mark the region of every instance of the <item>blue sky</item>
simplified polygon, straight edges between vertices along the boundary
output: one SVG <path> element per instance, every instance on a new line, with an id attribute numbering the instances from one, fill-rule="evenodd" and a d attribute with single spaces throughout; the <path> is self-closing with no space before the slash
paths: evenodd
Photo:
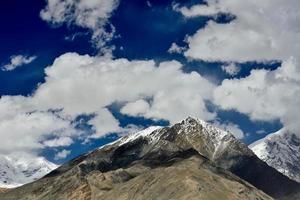
<path id="1" fill-rule="evenodd" d="M 47 5 L 47 1 L 33 0 L 24 1 L 13 0 L 0 2 L 0 22 L 1 26 L 0 39 L 0 63 L 2 67 L 10 62 L 11 56 L 16 55 L 37 56 L 32 62 L 10 71 L 0 70 L 0 97 L 21 95 L 25 97 L 33 95 L 34 91 L 45 82 L 45 68 L 52 65 L 55 59 L 68 52 L 75 52 L 81 55 L 87 54 L 93 57 L 102 56 L 98 53 L 107 48 L 114 47 L 110 55 L 114 59 L 125 58 L 129 61 L 140 60 L 154 60 L 158 66 L 163 61 L 176 60 L 182 64 L 182 73 L 189 74 L 194 71 L 217 86 L 221 85 L 223 80 L 235 78 L 237 80 L 250 76 L 252 69 L 271 71 L 276 71 L 281 65 L 281 59 L 266 57 L 266 61 L 259 58 L 247 61 L 242 59 L 232 62 L 241 69 L 235 74 L 231 75 L 222 70 L 222 66 L 228 64 L 228 59 L 220 60 L 194 59 L 183 53 L 171 53 L 167 51 L 173 43 L 187 49 L 193 46 L 185 40 L 186 36 L 194 36 L 198 30 L 203 29 L 212 21 L 219 24 L 228 24 L 235 19 L 235 15 L 222 12 L 216 15 L 204 15 L 188 18 L 178 11 L 174 10 L 174 5 L 189 8 L 202 2 L 196 1 L 176 1 L 168 0 L 164 1 L 152 0 L 148 1 L 134 0 L 121 0 L 107 21 L 114 26 L 116 31 L 111 39 L 103 46 L 95 48 L 95 41 L 91 40 L 94 31 L 90 28 L 83 27 L 73 22 L 56 24 L 43 20 L 40 16 L 40 12 Z M 239 107 L 225 108 L 226 106 L 217 103 L 212 100 L 205 100 L 206 109 L 217 114 L 212 121 L 217 121 L 221 124 L 235 124 L 244 134 L 243 141 L 248 144 L 278 130 L 284 126 L 280 117 L 270 117 L 266 120 L 261 117 L 256 117 L 253 111 L 245 111 Z M 74 157 L 118 138 L 119 133 L 109 132 L 99 137 L 83 142 L 86 138 L 82 136 L 72 136 L 73 143 L 68 146 L 46 147 L 32 150 L 54 162 L 61 163 Z M 125 103 L 121 101 L 110 104 L 107 108 L 122 128 L 134 125 L 140 128 L 152 125 L 169 125 L 167 118 L 154 118 L 142 116 L 131 116 L 120 112 Z M 75 129 L 83 132 L 83 135 L 88 135 L 95 131 L 89 122 L 94 116 L 83 113 L 72 120 L 72 124 Z M 56 153 L 62 150 L 67 150 L 71 153 L 66 157 L 59 159 L 54 159 Z M 49 134 L 48 139 L 57 137 Z M 147 102 L 153 101 L 149 98 Z"/>

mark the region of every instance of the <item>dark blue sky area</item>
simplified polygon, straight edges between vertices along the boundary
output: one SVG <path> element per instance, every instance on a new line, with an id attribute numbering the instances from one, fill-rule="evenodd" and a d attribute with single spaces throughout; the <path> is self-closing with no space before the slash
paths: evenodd
<path id="1" fill-rule="evenodd" d="M 56 57 L 66 52 L 74 51 L 83 54 L 87 53 L 92 54 L 96 52 L 96 50 L 92 49 L 88 39 L 86 38 L 77 38 L 76 42 L 72 42 L 65 40 L 65 36 L 72 35 L 76 31 L 83 31 L 78 29 L 74 30 L 69 30 L 65 27 L 53 29 L 46 23 L 40 19 L 39 15 L 40 11 L 45 5 L 44 1 L 40 0 L 30 0 L 26 1 L 12 0 L 0 2 L 0 24 L 1 28 L 0 35 L 0 64 L 2 65 L 8 63 L 10 56 L 19 54 L 26 55 L 37 55 L 37 59 L 30 64 L 10 72 L 6 72 L 0 71 L 0 78 L 1 82 L 0 89 L 0 95 L 15 95 L 20 94 L 25 95 L 31 93 L 36 87 L 37 83 L 42 82 L 44 77 L 43 69 L 52 63 Z"/>
<path id="2" fill-rule="evenodd" d="M 55 58 L 67 52 L 76 52 L 82 54 L 96 55 L 98 50 L 92 47 L 88 30 L 80 29 L 76 27 L 69 27 L 63 26 L 54 28 L 49 25 L 40 19 L 39 14 L 46 4 L 41 0 L 28 0 L 24 1 L 16 0 L 0 1 L 0 65 L 8 63 L 10 56 L 19 54 L 26 55 L 36 55 L 37 59 L 30 64 L 9 72 L 0 71 L 0 96 L 5 95 L 28 95 L 32 93 L 39 83 L 44 82 L 44 68 L 52 64 Z M 211 18 L 205 17 L 199 17 L 191 19 L 186 19 L 176 12 L 172 11 L 172 6 L 175 2 L 190 6 L 199 1 L 190 1 L 154 0 L 150 1 L 152 6 L 150 8 L 145 1 L 139 0 L 121 0 L 119 7 L 114 13 L 110 21 L 114 25 L 119 36 L 113 39 L 110 45 L 114 45 L 116 49 L 113 53 L 115 58 L 124 57 L 130 60 L 139 59 L 153 59 L 158 62 L 162 61 L 175 59 L 183 63 L 185 72 L 195 71 L 215 82 L 218 83 L 229 76 L 222 71 L 220 67 L 223 63 L 208 63 L 200 61 L 188 61 L 184 56 L 176 54 L 169 54 L 167 51 L 173 42 L 175 42 L 180 45 L 186 45 L 183 41 L 186 35 L 193 35 L 199 28 L 204 27 L 207 22 Z M 281 127 L 279 122 L 269 123 L 252 123 L 249 118 L 233 111 L 218 111 L 218 115 L 221 120 L 239 124 L 241 129 L 246 133 L 252 133 L 250 136 L 245 137 L 245 142 L 249 143 L 264 136 L 265 134 L 258 135 L 253 133 L 264 128 L 268 133 L 276 130 Z M 143 126 L 147 126 L 154 123 L 158 125 L 167 125 L 168 123 L 163 121 L 155 122 L 141 118 L 128 117 L 120 114 L 116 106 L 112 106 L 110 109 L 123 126 L 132 123 Z M 80 140 L 68 148 L 73 150 L 71 158 L 115 139 L 117 135 L 112 135 L 105 138 L 94 141 L 86 146 L 80 144 Z M 242 77 L 247 76 L 256 63 L 247 63 L 242 65 L 242 69 L 238 77 Z M 218 17 L 217 21 L 225 23 L 234 18 L 223 15 Z M 67 36 L 71 36 L 76 33 L 81 33 L 73 42 L 65 39 Z M 54 151 L 47 150 L 42 153 L 50 159 L 53 158 Z M 265 68 L 272 69 L 277 68 L 279 63 L 264 65 Z"/>

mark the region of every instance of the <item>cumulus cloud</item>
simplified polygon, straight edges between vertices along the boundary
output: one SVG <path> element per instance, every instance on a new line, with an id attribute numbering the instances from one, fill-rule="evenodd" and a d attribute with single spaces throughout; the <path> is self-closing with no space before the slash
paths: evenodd
<path id="1" fill-rule="evenodd" d="M 25 113 L 20 112 L 14 116 L 3 119 L 0 122 L 0 135 L 2 139 L 1 141 L 0 152 L 2 154 L 16 152 L 20 151 L 29 152 L 33 152 L 38 150 L 44 148 L 44 145 L 40 142 L 46 139 L 45 137 L 50 135 L 55 136 L 68 135 L 72 135 L 76 133 L 73 128 L 68 121 L 64 120 L 53 115 L 48 113 L 43 112 Z M 2 102 L 0 100 L 0 105 Z"/>
<path id="2" fill-rule="evenodd" d="M 108 109 L 104 108 L 99 111 L 97 111 L 97 116 L 95 117 L 91 120 L 88 123 L 93 126 L 94 131 L 95 129 L 95 134 L 92 135 L 91 138 L 99 138 L 107 134 L 108 133 L 117 133 L 121 131 L 122 130 L 119 126 L 119 123 L 117 119 L 115 119 L 115 118 Z"/>
<path id="3" fill-rule="evenodd" d="M 58 137 L 60 138 L 50 139 L 52 140 L 47 140 L 43 142 L 43 145 L 47 147 L 57 147 L 68 146 L 72 144 L 73 142 L 72 138 L 68 137 Z"/>
<path id="4" fill-rule="evenodd" d="M 181 70 L 182 66 L 178 61 L 163 62 L 157 65 L 154 61 L 130 61 L 126 59 L 113 59 L 106 57 L 83 55 L 75 53 L 66 53 L 55 60 L 53 64 L 45 69 L 45 82 L 39 85 L 31 96 L 4 96 L 0 98 L 0 132 L 5 140 L 0 141 L 0 152 L 19 150 L 35 152 L 47 147 L 57 147 L 70 145 L 75 137 L 86 139 L 98 138 L 111 133 L 123 133 L 133 128 L 128 127 L 122 128 L 117 120 L 107 108 L 109 106 L 115 103 L 122 105 L 121 112 L 132 116 L 139 116 L 156 120 L 161 119 L 169 120 L 173 124 L 188 116 L 198 117 L 207 120 L 213 119 L 216 115 L 206 109 L 205 101 L 213 98 L 212 90 L 216 86 L 196 72 L 186 73 Z M 72 122 L 80 115 L 91 115 L 96 116 L 87 122 L 92 126 L 93 134 L 85 134 L 75 129 Z"/>
<path id="5" fill-rule="evenodd" d="M 177 43 L 172 43 L 171 47 L 168 49 L 168 52 L 171 53 L 176 53 L 180 54 L 184 52 L 186 49 L 185 47 L 181 47 L 176 44 Z"/>
<path id="6" fill-rule="evenodd" d="M 226 64 L 221 66 L 221 69 L 229 75 L 231 76 L 235 76 L 236 75 L 240 72 L 241 68 L 237 65 L 234 63 L 229 63 L 231 64 Z"/>
<path id="7" fill-rule="evenodd" d="M 152 99 L 148 110 L 141 115 L 150 118 L 166 119 L 175 122 L 181 120 L 184 116 L 191 115 L 201 117 L 205 119 L 210 119 L 214 117 L 214 114 L 207 111 L 205 105 L 205 100 L 212 98 L 212 92 L 214 85 L 197 73 L 185 73 L 180 70 L 182 66 L 179 62 L 173 61 L 160 63 L 157 67 L 154 61 L 129 61 L 126 59 L 117 59 L 113 60 L 102 57 L 81 56 L 74 53 L 67 53 L 56 59 L 52 66 L 46 69 L 46 82 L 39 87 L 35 93 L 33 101 L 43 108 L 63 108 L 62 112 L 69 116 L 74 117 L 80 114 L 87 113 L 85 114 L 103 112 L 103 109 L 115 102 L 134 102 L 148 97 Z"/>
<path id="8" fill-rule="evenodd" d="M 223 11 L 216 5 L 218 4 L 213 4 L 207 5 L 203 4 L 199 5 L 195 5 L 189 8 L 182 6 L 181 8 L 179 4 L 174 4 L 173 9 L 178 12 L 179 12 L 186 17 L 190 18 L 192 17 L 205 16 L 209 16 L 216 15 L 218 12 Z"/>
<path id="9" fill-rule="evenodd" d="M 74 25 L 91 30 L 93 34 L 92 37 L 93 40 L 98 47 L 103 47 L 107 41 L 111 40 L 114 34 L 114 28 L 108 21 L 113 11 L 117 8 L 119 1 L 117 0 L 81 0 L 77 1 L 71 0 L 47 0 L 47 5 L 40 13 L 41 18 L 46 21 L 52 24 L 57 25 L 65 24 L 70 25 Z M 109 26 L 109 30 L 106 29 L 106 26 Z"/>
<path id="10" fill-rule="evenodd" d="M 208 61 L 214 61 L 240 63 L 251 61 L 262 62 L 270 62 L 275 60 L 283 62 L 280 68 L 273 70 L 252 70 L 250 76 L 239 79 L 230 79 L 224 80 L 220 86 L 218 86 L 214 92 L 214 102 L 224 109 L 233 109 L 249 115 L 254 120 L 263 120 L 268 121 L 278 119 L 282 122 L 285 127 L 293 132 L 300 133 L 300 127 L 297 122 L 300 120 L 300 116 L 297 111 L 300 104 L 299 99 L 300 94 L 299 71 L 300 48 L 299 44 L 300 38 L 300 15 L 298 11 L 300 2 L 296 0 L 289 0 L 288 2 L 283 0 L 247 0 L 243 1 L 235 0 L 225 0 L 219 1 L 211 0 L 207 0 L 205 5 L 198 5 L 201 9 L 192 8 L 190 9 L 184 8 L 185 12 L 181 12 L 186 16 L 213 15 L 223 12 L 232 14 L 236 17 L 230 22 L 221 24 L 213 20 L 209 21 L 204 29 L 199 29 L 196 33 L 187 39 L 188 47 L 184 54 L 191 59 L 196 59 Z M 204 12 L 202 9 L 208 9 Z"/>
<path id="11" fill-rule="evenodd" d="M 150 108 L 150 106 L 148 102 L 142 99 L 141 99 L 134 102 L 130 102 L 125 105 L 121 110 L 121 113 L 133 116 L 139 116 L 147 112 Z"/>
<path id="12" fill-rule="evenodd" d="M 29 64 L 34 61 L 37 57 L 35 56 L 19 55 L 14 55 L 10 57 L 10 62 L 7 64 L 3 65 L 1 69 L 4 71 L 11 71 L 17 68 L 18 67 L 28 64 Z"/>
<path id="13" fill-rule="evenodd" d="M 299 23 L 300 15 L 298 11 L 299 1 L 295 0 L 291 0 L 288 2 L 281 0 L 270 1 L 272 0 L 254 1 L 248 0 L 244 1 L 232 0 L 217 1 L 211 0 L 207 0 L 207 4 L 209 8 L 213 8 L 218 7 L 220 11 L 229 12 L 237 17 L 231 22 L 226 24 L 219 24 L 211 20 L 204 29 L 198 30 L 196 34 L 188 38 L 189 48 L 185 53 L 185 55 L 194 59 L 199 59 L 211 61 L 236 61 L 243 62 L 251 60 L 263 61 L 274 60 L 284 60 L 295 54 L 299 57 L 299 46 L 297 42 L 300 38 L 299 33 Z"/>
<path id="14" fill-rule="evenodd" d="M 280 119 L 286 128 L 291 131 L 299 134 L 300 127 L 299 123 L 300 115 L 297 108 L 300 106 L 300 72 L 296 60 L 291 58 L 283 63 L 281 67 L 275 70 L 252 70 L 250 76 L 240 79 L 224 80 L 220 86 L 214 91 L 214 98 L 216 103 L 224 109 L 235 109 L 240 112 L 247 114 L 254 120 L 260 120 L 269 121 L 277 119 Z"/>
<path id="15" fill-rule="evenodd" d="M 61 151 L 56 154 L 55 155 L 54 159 L 57 160 L 64 159 L 69 155 L 71 154 L 71 151 L 69 150 L 63 150 Z"/>

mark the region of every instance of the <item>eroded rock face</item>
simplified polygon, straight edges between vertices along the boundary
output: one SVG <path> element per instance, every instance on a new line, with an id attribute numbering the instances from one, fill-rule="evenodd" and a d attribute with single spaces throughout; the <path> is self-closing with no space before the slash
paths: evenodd
<path id="1" fill-rule="evenodd" d="M 0 199 L 111 199 L 200 199 L 214 200 L 219 199 L 247 199 L 271 199 L 270 195 L 280 199 L 295 197 L 300 185 L 290 180 L 257 158 L 247 146 L 238 141 L 229 133 L 216 128 L 200 120 L 189 118 L 171 127 L 149 129 L 139 133 L 125 137 L 113 143 L 77 158 L 55 170 L 42 179 L 0 195 Z M 281 188 L 274 186 L 273 182 L 278 183 Z"/>

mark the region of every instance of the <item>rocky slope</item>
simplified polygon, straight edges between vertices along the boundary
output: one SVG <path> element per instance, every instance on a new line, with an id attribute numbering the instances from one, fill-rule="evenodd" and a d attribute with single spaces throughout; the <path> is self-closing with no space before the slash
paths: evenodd
<path id="1" fill-rule="evenodd" d="M 292 179 L 300 183 L 300 138 L 294 134 L 282 129 L 275 133 L 270 134 L 266 137 L 254 143 L 249 146 L 256 155 L 270 166 L 276 169 L 280 172 Z"/>
<path id="2" fill-rule="evenodd" d="M 39 179 L 58 167 L 58 166 L 52 163 L 41 157 L 29 157 L 25 155 L 8 156 L 0 155 L 0 188 L 13 188 Z"/>
<path id="3" fill-rule="evenodd" d="M 189 118 L 171 127 L 159 128 L 151 128 L 139 133 L 125 137 L 111 144 L 105 146 L 90 153 L 77 158 L 53 171 L 42 179 L 12 190 L 0 195 L 0 199 L 125 199 L 200 199 L 211 200 L 220 199 L 229 200 L 241 199 L 246 200 L 273 199 L 269 196 L 279 199 L 299 199 L 300 185 L 296 182 L 292 181 L 275 170 L 256 157 L 254 153 L 245 145 L 237 140 L 230 134 L 200 120 Z"/>
<path id="4" fill-rule="evenodd" d="M 3 193 L 9 191 L 9 189 L 7 188 L 0 188 L 0 193 Z"/>

